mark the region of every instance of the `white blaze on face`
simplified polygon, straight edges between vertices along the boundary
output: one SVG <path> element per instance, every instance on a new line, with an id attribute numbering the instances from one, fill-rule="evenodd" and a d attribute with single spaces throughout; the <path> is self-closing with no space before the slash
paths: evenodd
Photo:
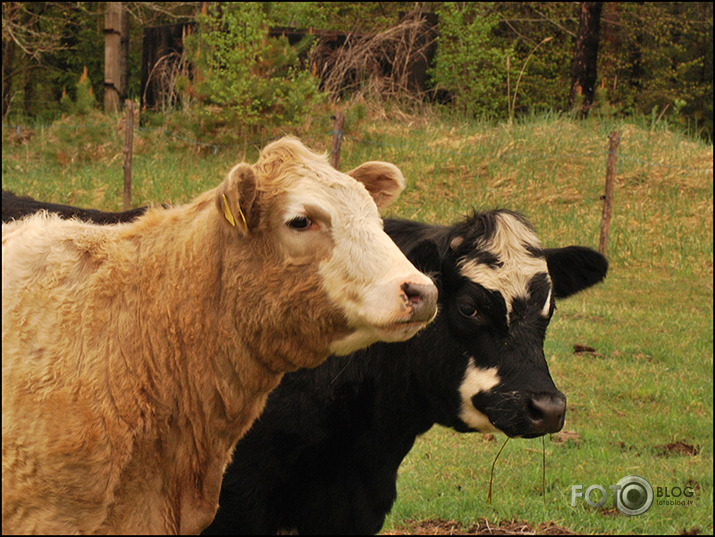
<path id="1" fill-rule="evenodd" d="M 332 232 L 334 247 L 331 257 L 321 262 L 320 269 L 326 290 L 333 301 L 340 304 L 349 322 L 357 330 L 348 337 L 335 343 L 331 350 L 337 353 L 346 353 L 378 341 L 402 341 L 414 335 L 425 323 L 409 323 L 411 309 L 401 289 L 406 282 L 423 285 L 434 285 L 430 278 L 419 272 L 409 261 L 384 231 L 377 208 L 364 187 L 358 183 L 353 183 L 337 190 L 335 203 L 340 207 L 334 213 Z"/>
<path id="2" fill-rule="evenodd" d="M 433 286 L 433 281 L 414 267 L 384 231 L 377 206 L 365 187 L 354 179 L 331 168 L 324 170 L 311 166 L 305 177 L 299 178 L 288 193 L 283 220 L 287 222 L 299 215 L 307 215 L 316 226 L 315 232 L 293 233 L 284 240 L 288 252 L 301 252 L 308 256 L 315 255 L 315 245 L 329 249 L 319 265 L 319 272 L 329 299 L 341 308 L 352 330 L 350 334 L 332 344 L 331 353 L 345 354 L 379 341 L 402 341 L 411 337 L 421 328 L 425 326 L 425 322 L 411 322 L 412 309 L 401 289 L 405 283 Z M 324 238 L 316 241 L 316 233 Z"/>
<path id="3" fill-rule="evenodd" d="M 533 277 L 540 273 L 549 274 L 545 258 L 534 256 L 525 246 L 541 249 L 541 245 L 533 231 L 513 216 L 507 213 L 496 214 L 497 223 L 494 234 L 488 241 L 475 245 L 480 250 L 490 252 L 500 260 L 500 266 L 492 266 L 469 259 L 461 263 L 461 274 L 489 290 L 500 292 L 506 302 L 507 316 L 507 323 L 509 323 L 514 300 L 518 298 L 528 298 L 528 288 Z M 544 307 L 546 317 L 550 308 L 551 293 Z"/>
<path id="4" fill-rule="evenodd" d="M 468 426 L 481 432 L 498 431 L 491 423 L 486 415 L 475 408 L 472 402 L 472 398 L 478 393 L 487 391 L 498 385 L 501 381 L 496 367 L 485 369 L 480 368 L 475 365 L 473 356 L 469 361 L 461 384 L 459 388 L 461 403 L 460 419 Z"/>

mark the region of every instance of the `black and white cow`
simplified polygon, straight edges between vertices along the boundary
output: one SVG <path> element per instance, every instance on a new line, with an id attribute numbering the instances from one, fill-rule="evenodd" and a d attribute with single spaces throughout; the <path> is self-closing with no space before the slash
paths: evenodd
<path id="1" fill-rule="evenodd" d="M 609 265 L 602 255 L 586 247 L 542 248 L 530 224 L 518 214 L 503 210 L 472 214 L 453 226 L 438 226 L 403 220 L 385 220 L 385 230 L 418 268 L 434 277 L 439 289 L 439 315 L 429 326 L 409 341 L 392 344 L 379 343 L 349 356 L 332 356 L 320 367 L 287 374 L 269 397 L 263 414 L 239 443 L 223 481 L 217 517 L 204 533 L 269 533 L 296 529 L 301 533 L 374 533 L 379 531 L 396 498 L 397 469 L 417 438 L 437 423 L 462 432 L 500 431 L 512 437 L 535 437 L 562 429 L 567 401 L 553 384 L 543 353 L 543 343 L 556 298 L 563 298 L 602 281 Z"/>
<path id="2" fill-rule="evenodd" d="M 397 344 L 378 344 L 347 357 L 332 357 L 319 368 L 288 374 L 271 394 L 263 414 L 238 445 L 224 478 L 217 516 L 205 533 L 274 533 L 278 530 L 296 530 L 301 533 L 376 533 L 396 499 L 397 469 L 417 437 L 437 423 L 462 432 L 501 431 L 512 437 L 533 437 L 561 430 L 566 410 L 565 396 L 554 387 L 543 352 L 545 333 L 554 310 L 554 299 L 566 297 L 601 281 L 607 272 L 607 261 L 601 254 L 584 247 L 543 249 L 529 223 L 520 215 L 505 210 L 473 214 L 454 226 L 434 226 L 410 221 L 386 220 L 384 229 L 419 269 L 432 275 L 439 287 L 439 314 L 435 321 L 411 340 Z"/>

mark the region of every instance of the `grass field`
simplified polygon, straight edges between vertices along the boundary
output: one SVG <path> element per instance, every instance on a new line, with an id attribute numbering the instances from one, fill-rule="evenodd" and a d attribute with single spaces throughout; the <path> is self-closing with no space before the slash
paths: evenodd
<path id="1" fill-rule="evenodd" d="M 555 382 L 568 398 L 565 442 L 558 434 L 545 439 L 546 491 L 542 490 L 542 440 L 510 440 L 496 464 L 493 501 L 486 503 L 491 463 L 504 439 L 461 434 L 437 427 L 419 439 L 400 469 L 397 502 L 383 530 L 408 531 L 425 518 L 452 521 L 465 530 L 485 516 L 492 525 L 504 521 L 523 521 L 535 528 L 544 522 L 583 533 L 713 533 L 713 146 L 683 138 L 659 125 L 604 118 L 578 122 L 552 115 L 528 118 L 508 127 L 441 117 L 430 111 L 409 115 L 394 109 L 347 122 L 340 169 L 347 170 L 366 160 L 387 160 L 399 166 L 409 181 L 407 189 L 387 214 L 431 222 L 453 222 L 472 207 L 505 207 L 523 212 L 534 224 L 545 246 L 576 244 L 598 247 L 608 132 L 617 129 L 621 137 L 608 256 L 611 264 L 606 283 L 559 303 L 548 333 L 545 351 Z M 122 162 L 120 121 L 92 117 L 70 118 L 47 127 L 20 129 L 3 126 L 2 188 L 50 201 L 114 210 L 121 209 Z M 217 151 L 173 138 L 154 127 L 136 132 L 133 177 L 133 204 L 187 201 L 199 192 L 214 187 L 237 160 L 255 160 L 257 148 L 237 146 Z M 628 518 L 613 507 L 611 492 L 604 507 L 591 507 L 581 499 L 571 507 L 572 485 L 614 485 L 626 475 L 641 475 L 655 487 L 693 491 L 692 497 L 658 498 L 646 514 Z M 314 118 L 309 129 L 295 131 L 315 149 L 329 150 L 331 124 L 328 116 Z M 574 345 L 590 346 L 593 351 L 574 354 Z M 690 505 L 666 505 L 663 500 L 691 501 Z"/>

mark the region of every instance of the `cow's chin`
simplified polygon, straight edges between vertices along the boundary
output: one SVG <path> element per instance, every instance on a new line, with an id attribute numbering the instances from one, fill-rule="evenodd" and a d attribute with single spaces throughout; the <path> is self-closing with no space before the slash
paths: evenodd
<path id="1" fill-rule="evenodd" d="M 419 322 L 403 321 L 379 326 L 364 326 L 358 327 L 348 334 L 332 342 L 330 348 L 332 354 L 344 355 L 366 347 L 377 342 L 399 342 L 407 340 L 414 336 L 419 330 L 426 326 L 426 322 Z"/>

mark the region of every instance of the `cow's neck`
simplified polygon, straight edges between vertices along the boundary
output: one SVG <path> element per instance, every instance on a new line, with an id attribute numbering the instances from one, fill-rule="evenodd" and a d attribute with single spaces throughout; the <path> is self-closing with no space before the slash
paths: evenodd
<path id="1" fill-rule="evenodd" d="M 199 529 L 206 517 L 209 523 L 216 507 L 223 469 L 238 438 L 243 435 L 263 409 L 268 392 L 278 384 L 283 372 L 305 365 L 318 363 L 327 357 L 330 340 L 346 321 L 331 305 L 321 301 L 322 283 L 317 274 L 289 271 L 281 264 L 268 232 L 243 237 L 217 217 L 213 201 L 207 197 L 193 207 L 150 212 L 126 232 L 125 239 L 135 244 L 134 274 L 127 280 L 140 287 L 129 295 L 139 298 L 139 303 L 125 309 L 135 316 L 132 323 L 148 328 L 137 341 L 124 341 L 124 356 L 131 356 L 133 361 L 113 364 L 136 381 L 131 397 L 122 397 L 124 414 L 135 422 L 138 442 L 145 442 L 148 455 L 155 444 L 161 447 L 158 476 L 168 476 L 154 492 L 159 512 L 169 509 L 170 516 L 182 532 Z"/>
<path id="2" fill-rule="evenodd" d="M 357 423 L 365 429 L 355 433 L 363 441 L 376 449 L 371 457 L 385 457 L 384 463 L 397 467 L 412 446 L 417 436 L 427 431 L 435 422 L 434 413 L 420 386 L 415 383 L 415 375 L 411 374 L 416 364 L 409 363 L 420 350 L 410 351 L 407 343 L 396 344 L 378 343 L 352 357 L 339 359 L 335 364 L 340 372 L 335 379 L 323 379 L 325 393 L 340 392 L 345 397 L 354 397 L 352 401 L 339 404 L 330 403 L 331 407 L 341 408 L 352 415 L 344 415 L 345 423 Z M 354 390 L 340 390 L 339 386 L 342 384 L 364 386 L 375 390 L 369 399 L 373 406 L 368 410 L 362 407 L 365 400 Z M 371 420 L 355 419 L 356 415 L 371 415 Z M 392 450 L 384 450 L 384 445 L 392 446 Z M 367 353 L 370 359 L 365 359 L 362 353 Z M 349 361 L 343 366 L 344 359 Z"/>
<path id="3" fill-rule="evenodd" d="M 235 444 L 263 409 L 267 395 L 279 382 L 282 375 L 254 356 L 246 334 L 236 329 L 243 325 L 234 318 L 235 310 L 228 303 L 246 300 L 241 291 L 232 297 L 223 287 L 226 281 L 220 241 L 210 214 L 199 211 L 193 215 L 172 211 L 163 211 L 149 216 L 141 232 L 141 242 L 137 242 L 133 281 L 139 281 L 139 302 L 124 314 L 135 316 L 134 324 L 146 328 L 141 338 L 122 338 L 121 327 L 132 324 L 118 318 L 117 343 L 123 346 L 123 360 L 110 364 L 110 379 L 133 378 L 132 388 L 116 385 L 111 388 L 121 417 L 135 432 L 135 446 L 123 474 L 134 480 L 144 480 L 150 502 L 156 502 L 155 512 L 162 513 L 159 531 L 198 532 L 211 521 L 216 509 L 223 471 Z M 132 514 L 122 512 L 123 506 L 115 505 L 113 517 L 127 517 L 127 528 L 131 528 Z M 255 311 L 255 305 L 246 302 L 245 312 Z M 165 229 L 176 229 L 174 237 L 167 237 Z M 159 218 L 171 222 L 168 226 L 152 221 Z M 119 488 L 137 485 L 120 483 Z M 149 466 L 143 455 L 152 458 Z"/>

